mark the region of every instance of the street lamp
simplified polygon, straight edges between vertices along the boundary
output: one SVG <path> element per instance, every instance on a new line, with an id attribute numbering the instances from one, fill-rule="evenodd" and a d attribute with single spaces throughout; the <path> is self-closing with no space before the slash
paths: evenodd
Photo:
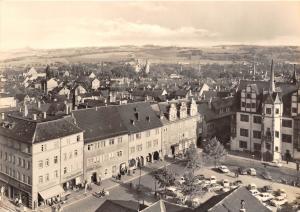
<path id="1" fill-rule="evenodd" d="M 252 163 L 252 167 L 254 167 L 254 159 L 255 155 L 253 153 L 252 155 L 252 159 L 253 159 Z"/>

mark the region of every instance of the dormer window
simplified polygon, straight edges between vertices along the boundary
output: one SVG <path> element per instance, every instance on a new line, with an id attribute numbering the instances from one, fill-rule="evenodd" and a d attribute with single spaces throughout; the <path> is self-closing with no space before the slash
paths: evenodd
<path id="1" fill-rule="evenodd" d="M 271 108 L 266 108 L 266 114 L 271 114 Z"/>

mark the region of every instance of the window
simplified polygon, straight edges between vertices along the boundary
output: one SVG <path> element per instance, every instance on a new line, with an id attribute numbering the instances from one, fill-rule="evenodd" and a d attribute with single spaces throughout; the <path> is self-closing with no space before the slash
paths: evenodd
<path id="1" fill-rule="evenodd" d="M 270 143 L 266 143 L 266 149 L 269 150 L 271 149 L 271 144 Z"/>
<path id="2" fill-rule="evenodd" d="M 88 150 L 91 150 L 92 148 L 92 144 L 88 145 Z"/>
<path id="3" fill-rule="evenodd" d="M 279 109 L 277 107 L 275 110 L 276 115 L 277 114 L 279 114 Z"/>
<path id="4" fill-rule="evenodd" d="M 249 93 L 247 93 L 246 97 L 251 99 L 251 94 Z"/>
<path id="5" fill-rule="evenodd" d="M 240 128 L 240 135 L 246 137 L 248 137 L 248 129 L 246 129 Z"/>
<path id="6" fill-rule="evenodd" d="M 21 172 L 17 171 L 17 177 L 16 177 L 19 181 L 21 177 L 20 178 L 20 173 Z"/>
<path id="7" fill-rule="evenodd" d="M 266 108 L 266 114 L 271 114 L 271 108 Z"/>
<path id="8" fill-rule="evenodd" d="M 58 178 L 58 170 L 55 170 L 54 173 L 54 177 L 57 178 Z"/>
<path id="9" fill-rule="evenodd" d="M 159 129 L 156 129 L 155 132 L 157 136 L 159 133 Z"/>
<path id="10" fill-rule="evenodd" d="M 240 114 L 240 121 L 247 122 L 249 121 L 249 116 L 248 115 Z"/>
<path id="11" fill-rule="evenodd" d="M 24 158 L 22 161 L 22 167 L 25 168 L 26 162 Z"/>
<path id="12" fill-rule="evenodd" d="M 114 139 L 109 139 L 109 145 L 114 145 Z"/>
<path id="13" fill-rule="evenodd" d="M 254 108 L 256 108 L 256 103 L 251 103 L 251 107 Z"/>
<path id="14" fill-rule="evenodd" d="M 154 139 L 156 140 L 153 140 L 153 146 L 158 146 L 158 139 Z"/>
<path id="15" fill-rule="evenodd" d="M 18 161 L 18 165 L 21 166 L 22 164 L 22 160 L 19 156 Z"/>
<path id="16" fill-rule="evenodd" d="M 41 150 L 42 152 L 47 150 L 46 145 L 47 144 L 43 144 L 42 146 L 41 144 Z"/>
<path id="17" fill-rule="evenodd" d="M 12 155 L 9 155 L 8 157 L 8 161 L 11 162 L 12 160 Z"/>
<path id="18" fill-rule="evenodd" d="M 43 168 L 43 161 L 41 159 L 38 163 L 38 167 L 41 168 Z"/>
<path id="19" fill-rule="evenodd" d="M 22 181 L 26 183 L 26 177 L 24 173 L 22 176 Z"/>
<path id="20" fill-rule="evenodd" d="M 261 131 L 259 131 L 253 130 L 253 138 L 260 139 L 261 137 Z"/>
<path id="21" fill-rule="evenodd" d="M 114 157 L 114 153 L 113 152 L 108 154 L 110 159 L 112 159 Z"/>
<path id="22" fill-rule="evenodd" d="M 27 169 L 30 170 L 31 168 L 31 162 L 29 161 L 27 161 Z"/>
<path id="23" fill-rule="evenodd" d="M 118 157 L 122 157 L 122 151 L 118 151 L 117 154 Z"/>
<path id="24" fill-rule="evenodd" d="M 49 166 L 49 159 L 46 159 L 45 162 L 45 167 Z"/>
<path id="25" fill-rule="evenodd" d="M 278 138 L 279 138 L 279 131 L 275 131 L 275 137 Z"/>
<path id="26" fill-rule="evenodd" d="M 43 183 L 43 176 L 39 176 L 39 183 Z"/>
<path id="27" fill-rule="evenodd" d="M 149 137 L 151 132 L 150 131 L 149 129 L 148 131 L 146 131 L 145 135 L 146 133 L 146 137 Z"/>
<path id="28" fill-rule="evenodd" d="M 67 167 L 64 167 L 64 174 L 68 173 L 67 172 Z"/>
<path id="29" fill-rule="evenodd" d="M 132 141 L 134 141 L 134 135 L 129 135 L 129 142 Z"/>
<path id="30" fill-rule="evenodd" d="M 282 134 L 282 142 L 288 143 L 292 143 L 292 135 L 286 134 Z"/>
<path id="31" fill-rule="evenodd" d="M 136 135 L 136 139 L 141 139 L 141 133 L 137 133 Z"/>
<path id="32" fill-rule="evenodd" d="M 245 149 L 247 149 L 247 142 L 245 141 L 239 141 L 239 147 Z"/>
<path id="33" fill-rule="evenodd" d="M 46 182 L 49 181 L 49 176 L 48 172 L 45 176 L 45 180 Z"/>
<path id="34" fill-rule="evenodd" d="M 261 117 L 259 116 L 253 116 L 253 122 L 257 124 L 261 124 Z"/>
<path id="35" fill-rule="evenodd" d="M 131 147 L 130 149 L 130 153 L 134 153 L 135 151 L 135 147 Z"/>
<path id="36" fill-rule="evenodd" d="M 77 142 L 79 142 L 81 138 L 79 134 L 77 137 Z"/>
<path id="37" fill-rule="evenodd" d="M 278 146 L 275 146 L 275 151 L 278 152 Z"/>
<path id="38" fill-rule="evenodd" d="M 285 127 L 292 128 L 292 120 L 288 120 L 284 119 L 282 121 L 282 126 Z"/>
<path id="39" fill-rule="evenodd" d="M 78 151 L 76 150 L 74 150 L 74 156 L 77 157 L 78 155 Z"/>
<path id="40" fill-rule="evenodd" d="M 54 156 L 54 163 L 57 164 L 58 162 L 58 156 Z"/>
<path id="41" fill-rule="evenodd" d="M 251 103 L 246 103 L 246 107 L 249 108 L 251 108 Z"/>
<path id="42" fill-rule="evenodd" d="M 245 107 L 246 105 L 246 103 L 245 102 L 241 102 L 241 107 Z"/>
<path id="43" fill-rule="evenodd" d="M 121 144 L 122 142 L 122 137 L 119 137 L 118 140 L 118 144 Z"/>
<path id="44" fill-rule="evenodd" d="M 297 108 L 293 107 L 292 109 L 292 113 L 297 113 Z"/>
<path id="45" fill-rule="evenodd" d="M 147 148 L 151 148 L 152 141 L 151 143 L 151 141 L 147 141 Z"/>
<path id="46" fill-rule="evenodd" d="M 31 177 L 29 175 L 27 178 L 27 184 L 31 185 Z"/>
<path id="47" fill-rule="evenodd" d="M 142 151 L 142 145 L 137 145 L 137 151 Z"/>
<path id="48" fill-rule="evenodd" d="M 5 160 L 7 160 L 8 156 L 7 152 L 5 152 Z"/>

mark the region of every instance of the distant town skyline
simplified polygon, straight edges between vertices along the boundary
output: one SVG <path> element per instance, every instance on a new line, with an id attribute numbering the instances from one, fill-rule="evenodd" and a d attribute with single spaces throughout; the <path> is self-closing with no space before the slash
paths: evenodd
<path id="1" fill-rule="evenodd" d="M 139 45 L 151 44 L 155 45 L 190 46 L 205 46 L 227 44 L 272 45 L 300 45 L 300 2 L 295 1 L 281 2 L 247 2 L 219 1 L 215 2 L 197 1 L 179 1 L 173 2 L 167 1 L 147 2 L 119 1 L 90 1 L 86 2 L 80 1 L 65 1 L 61 2 L 55 1 L 0 1 L 0 49 L 4 50 L 29 47 L 34 48 L 62 48 L 96 46 Z"/>

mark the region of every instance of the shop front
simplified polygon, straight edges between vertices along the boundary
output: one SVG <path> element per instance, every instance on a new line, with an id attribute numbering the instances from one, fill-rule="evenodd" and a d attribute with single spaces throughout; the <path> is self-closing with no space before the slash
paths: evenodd
<path id="1" fill-rule="evenodd" d="M 65 196 L 65 191 L 61 185 L 57 185 L 50 188 L 39 192 L 38 199 L 38 206 L 50 205 L 50 206 L 61 201 L 61 198 Z"/>

